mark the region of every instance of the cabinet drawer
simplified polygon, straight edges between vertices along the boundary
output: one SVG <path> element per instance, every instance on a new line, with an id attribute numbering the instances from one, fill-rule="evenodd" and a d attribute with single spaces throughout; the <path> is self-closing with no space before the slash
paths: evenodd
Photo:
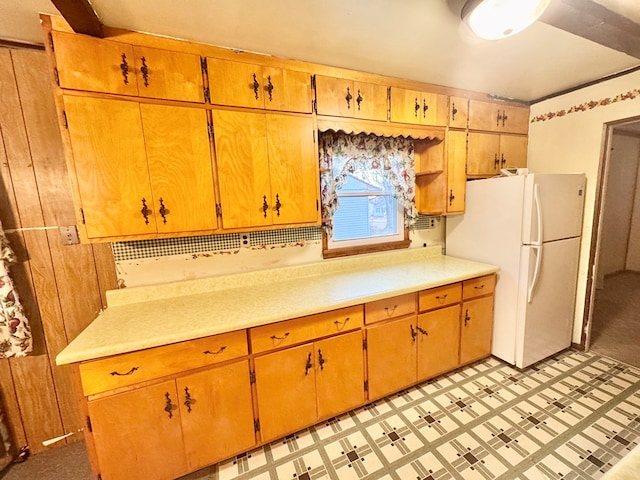
<path id="1" fill-rule="evenodd" d="M 462 283 L 456 283 L 426 290 L 419 292 L 419 311 L 422 312 L 454 304 L 460 302 L 462 297 Z"/>
<path id="2" fill-rule="evenodd" d="M 120 387 L 131 385 L 145 381 L 221 362 L 246 355 L 248 352 L 245 329 L 233 332 L 149 349 L 110 357 L 103 359 L 81 363 L 80 372 L 84 395 L 90 395 Z"/>
<path id="3" fill-rule="evenodd" d="M 463 299 L 465 300 L 489 294 L 493 293 L 495 288 L 496 276 L 495 274 L 485 276 L 463 281 Z"/>
<path id="4" fill-rule="evenodd" d="M 297 344 L 319 338 L 344 332 L 362 327 L 363 323 L 363 316 L 362 305 L 345 308 L 266 325 L 250 329 L 250 339 L 253 353 L 258 353 L 278 348 Z"/>
<path id="5" fill-rule="evenodd" d="M 369 324 L 414 313 L 416 310 L 415 293 L 411 293 L 380 300 L 365 304 L 365 313 L 366 323 Z"/>

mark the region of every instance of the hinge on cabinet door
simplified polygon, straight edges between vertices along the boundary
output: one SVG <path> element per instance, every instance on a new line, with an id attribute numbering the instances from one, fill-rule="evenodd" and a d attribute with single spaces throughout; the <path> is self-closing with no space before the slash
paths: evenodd
<path id="1" fill-rule="evenodd" d="M 366 381 L 364 381 L 364 390 L 367 391 L 369 390 L 369 385 L 368 380 Z"/>
<path id="2" fill-rule="evenodd" d="M 84 211 L 83 208 L 80 208 L 80 212 L 81 216 L 82 224 L 86 224 Z"/>
<path id="3" fill-rule="evenodd" d="M 216 216 L 218 217 L 222 217 L 222 208 L 221 204 L 216 204 Z"/>
<path id="4" fill-rule="evenodd" d="M 211 122 L 209 122 L 207 126 L 208 126 L 208 134 L 210 139 L 213 139 L 214 129 L 213 123 Z"/>
<path id="5" fill-rule="evenodd" d="M 319 209 L 319 202 L 317 198 L 316 200 L 316 211 L 320 210 Z"/>
<path id="6" fill-rule="evenodd" d="M 53 37 L 51 32 L 49 32 L 48 37 L 50 48 L 53 53 L 55 51 Z"/>
<path id="7" fill-rule="evenodd" d="M 367 350 L 368 346 L 367 339 L 363 339 L 363 350 Z"/>
<path id="8" fill-rule="evenodd" d="M 209 87 L 203 87 L 203 91 L 204 101 L 207 103 L 211 103 L 210 95 L 210 91 Z"/>
<path id="9" fill-rule="evenodd" d="M 311 88 L 315 90 L 316 88 L 316 77 L 315 75 L 311 75 Z"/>
<path id="10" fill-rule="evenodd" d="M 204 74 L 208 74 L 208 70 L 206 57 L 201 57 L 201 72 Z"/>
<path id="11" fill-rule="evenodd" d="M 255 420 L 254 421 L 254 431 L 256 432 L 260 431 L 260 421 L 261 420 L 257 419 Z"/>
<path id="12" fill-rule="evenodd" d="M 250 371 L 250 384 L 252 384 L 256 383 L 256 376 L 255 371 Z"/>
<path id="13" fill-rule="evenodd" d="M 391 120 L 390 116 L 391 104 L 391 87 L 387 87 L 387 121 L 389 121 Z"/>
<path id="14" fill-rule="evenodd" d="M 60 86 L 60 83 L 59 72 L 57 68 L 58 67 L 54 67 L 54 78 L 57 85 L 58 86 Z"/>
<path id="15" fill-rule="evenodd" d="M 87 428 L 89 432 L 92 432 L 92 426 L 91 421 L 89 416 L 86 417 L 86 422 Z"/>
<path id="16" fill-rule="evenodd" d="M 311 103 L 312 103 L 312 112 L 317 114 L 317 103 L 316 99 L 313 99 Z"/>
<path id="17" fill-rule="evenodd" d="M 316 144 L 317 142 L 317 132 L 315 129 L 312 133 L 313 139 L 313 143 Z"/>
<path id="18" fill-rule="evenodd" d="M 66 111 L 63 110 L 62 113 L 62 120 L 64 128 L 68 128 L 68 123 Z"/>

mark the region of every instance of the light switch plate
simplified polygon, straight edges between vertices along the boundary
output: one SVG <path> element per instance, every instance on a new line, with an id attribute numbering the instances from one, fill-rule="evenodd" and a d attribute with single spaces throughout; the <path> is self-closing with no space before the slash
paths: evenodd
<path id="1" fill-rule="evenodd" d="M 59 227 L 62 243 L 64 245 L 70 245 L 79 244 L 80 242 L 77 228 L 74 224 L 70 226 L 63 226 Z"/>

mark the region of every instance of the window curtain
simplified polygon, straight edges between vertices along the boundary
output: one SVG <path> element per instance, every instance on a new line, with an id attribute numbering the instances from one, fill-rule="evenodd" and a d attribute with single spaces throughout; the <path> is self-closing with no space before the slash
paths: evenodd
<path id="1" fill-rule="evenodd" d="M 16 257 L 8 242 L 0 223 L 0 358 L 21 357 L 32 351 L 32 337 L 30 327 L 12 280 L 9 274 L 9 266 L 17 261 Z"/>
<path id="2" fill-rule="evenodd" d="M 403 207 L 406 227 L 413 225 L 416 221 L 418 215 L 415 204 L 415 180 L 414 147 L 413 139 L 401 137 L 382 137 L 374 135 L 360 134 L 354 135 L 341 132 L 328 131 L 319 134 L 319 153 L 323 224 L 329 236 L 333 232 L 332 218 L 339 205 L 337 190 L 346 184 L 348 174 L 365 181 L 383 176 L 394 188 L 394 196 Z"/>

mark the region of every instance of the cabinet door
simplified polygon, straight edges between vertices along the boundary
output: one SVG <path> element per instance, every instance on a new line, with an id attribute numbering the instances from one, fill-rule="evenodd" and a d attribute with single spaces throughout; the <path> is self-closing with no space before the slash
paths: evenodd
<path id="1" fill-rule="evenodd" d="M 423 92 L 420 107 L 420 124 L 424 125 L 443 126 L 447 125 L 448 113 L 448 97 L 445 95 Z"/>
<path id="2" fill-rule="evenodd" d="M 59 81 L 62 88 L 138 96 L 138 88 L 134 69 L 135 65 L 133 47 L 127 44 L 70 33 L 53 31 L 52 34 Z"/>
<path id="3" fill-rule="evenodd" d="M 233 228 L 272 225 L 270 198 L 269 167 L 267 154 L 266 119 L 265 114 L 233 111 L 213 110 L 215 148 L 222 213 L 223 228 Z"/>
<path id="4" fill-rule="evenodd" d="M 375 325 L 367 328 L 367 354 L 369 393 L 369 399 L 372 400 L 400 390 L 416 382 L 417 377 L 416 366 L 416 316 L 406 318 Z"/>
<path id="5" fill-rule="evenodd" d="M 435 376 L 441 373 L 452 370 L 459 365 L 460 312 L 460 305 L 458 304 L 419 315 L 417 323 L 418 337 L 417 353 L 418 357 L 417 364 L 418 380 L 424 380 Z"/>
<path id="6" fill-rule="evenodd" d="M 314 347 L 316 359 L 315 365 L 316 371 L 317 406 L 319 419 L 329 418 L 364 404 L 364 363 L 363 340 L 362 332 L 357 331 L 315 342 Z"/>
<path id="7" fill-rule="evenodd" d="M 189 470 L 192 471 L 252 448 L 256 444 L 253 419 L 253 412 L 248 363 L 246 359 L 220 367 L 213 368 L 180 378 L 177 381 L 185 448 Z"/>
<path id="8" fill-rule="evenodd" d="M 151 191 L 139 105 L 132 102 L 73 96 L 64 96 L 64 102 L 73 154 L 76 179 L 86 223 L 86 230 L 89 238 L 94 238 L 155 233 L 156 227 L 154 200 Z M 144 203 L 147 208 L 147 220 L 142 212 Z"/>
<path id="9" fill-rule="evenodd" d="M 468 137 L 467 170 L 467 176 L 491 176 L 497 174 L 500 168 L 499 150 L 500 136 L 501 135 L 469 132 Z"/>
<path id="10" fill-rule="evenodd" d="M 388 94 L 387 87 L 383 85 L 374 84 L 362 82 L 354 82 L 353 89 L 353 94 L 354 98 L 351 102 L 355 102 L 353 114 L 355 118 L 384 121 L 387 121 L 388 109 Z"/>
<path id="11" fill-rule="evenodd" d="M 463 128 L 467 128 L 468 116 L 469 100 L 465 98 L 452 96 L 450 98 L 449 119 L 448 123 L 450 127 Z"/>
<path id="12" fill-rule="evenodd" d="M 261 437 L 262 441 L 268 441 L 296 431 L 313 424 L 317 421 L 315 378 L 314 364 L 316 360 L 312 344 L 306 344 L 255 358 L 256 387 Z"/>
<path id="13" fill-rule="evenodd" d="M 267 137 L 271 196 L 270 205 L 272 209 L 271 216 L 274 224 L 282 225 L 300 223 L 319 222 L 319 185 L 318 160 L 313 119 L 309 117 L 267 114 Z"/>
<path id="14" fill-rule="evenodd" d="M 390 87 L 390 120 L 394 122 L 420 124 L 422 113 L 422 92 L 394 87 Z"/>
<path id="15" fill-rule="evenodd" d="M 143 97 L 186 101 L 204 103 L 203 78 L 200 57 L 196 55 L 147 47 L 134 46 L 136 73 L 138 77 L 138 85 L 139 95 Z"/>
<path id="16" fill-rule="evenodd" d="M 529 107 L 505 106 L 502 109 L 502 117 L 500 123 L 500 131 L 507 133 L 516 133 L 527 134 L 529 127 Z"/>
<path id="17" fill-rule="evenodd" d="M 262 83 L 262 67 L 248 63 L 209 58 L 207 58 L 210 95 L 212 104 L 259 108 L 264 108 L 264 92 Z"/>
<path id="18" fill-rule="evenodd" d="M 500 159 L 502 168 L 507 167 L 526 167 L 527 163 L 527 147 L 528 139 L 526 136 L 504 135 L 500 135 Z"/>
<path id="19" fill-rule="evenodd" d="M 491 352 L 491 346 L 493 319 L 493 295 L 464 302 L 462 308 L 462 323 L 460 341 L 460 363 L 465 364 L 489 356 Z"/>
<path id="20" fill-rule="evenodd" d="M 501 107 L 503 106 L 493 103 L 475 100 L 470 100 L 469 105 L 469 128 L 475 130 L 496 131 L 500 131 Z"/>
<path id="21" fill-rule="evenodd" d="M 464 131 L 449 130 L 447 140 L 448 140 L 447 149 L 448 154 L 447 159 L 447 184 L 448 188 L 447 197 L 447 205 L 446 209 L 447 213 L 460 213 L 464 212 L 465 206 L 466 180 L 467 133 Z"/>
<path id="22" fill-rule="evenodd" d="M 157 214 L 157 230 L 162 233 L 210 230 L 217 228 L 211 156 L 208 135 L 206 111 L 195 108 L 140 104 L 152 189 L 154 194 L 154 210 Z"/>
<path id="23" fill-rule="evenodd" d="M 178 404 L 175 382 L 171 380 L 166 382 L 87 402 L 98 461 L 102 478 L 110 480 L 157 479 L 173 479 L 187 472 L 187 465 L 183 445 L 181 423 L 181 415 Z"/>
<path id="24" fill-rule="evenodd" d="M 329 115 L 347 117 L 353 117 L 355 109 L 355 97 L 353 81 L 344 79 L 316 75 L 315 85 L 316 87 L 316 104 L 317 114 L 322 115 Z"/>
<path id="25" fill-rule="evenodd" d="M 265 109 L 294 112 L 311 113 L 312 109 L 312 100 L 311 77 L 309 73 L 299 71 L 268 67 L 262 67 L 263 73 L 262 85 Z"/>

